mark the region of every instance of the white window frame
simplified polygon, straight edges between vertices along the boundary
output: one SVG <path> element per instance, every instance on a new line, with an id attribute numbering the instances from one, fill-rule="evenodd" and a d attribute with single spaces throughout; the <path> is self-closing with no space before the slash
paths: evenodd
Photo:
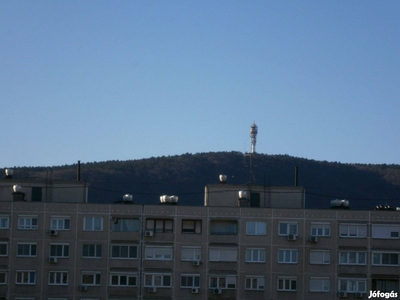
<path id="1" fill-rule="evenodd" d="M 68 216 L 53 216 L 52 215 L 50 224 L 51 222 L 50 228 L 51 230 L 66 231 L 71 230 L 71 218 Z"/>
<path id="2" fill-rule="evenodd" d="M 311 236 L 324 237 L 330 237 L 331 235 L 331 224 L 328 222 L 311 222 L 310 230 L 310 234 Z"/>
<path id="3" fill-rule="evenodd" d="M 210 247 L 209 250 L 209 261 L 212 262 L 237 262 L 238 253 L 238 249 L 237 248 L 219 247 Z"/>
<path id="4" fill-rule="evenodd" d="M 140 228 L 140 223 L 138 218 L 117 217 L 113 217 L 112 220 L 112 231 L 115 232 L 139 232 Z"/>
<path id="5" fill-rule="evenodd" d="M 400 225 L 398 224 L 372 224 L 371 229 L 371 237 L 375 239 L 399 239 L 400 231 Z"/>
<path id="6" fill-rule="evenodd" d="M 200 288 L 200 274 L 181 274 L 180 281 L 180 288 Z M 182 284 L 184 279 L 185 279 L 185 284 Z"/>
<path id="7" fill-rule="evenodd" d="M 310 283 L 309 288 L 310 292 L 330 292 L 330 278 L 328 277 L 310 277 Z"/>
<path id="8" fill-rule="evenodd" d="M 1 250 L 0 252 L 0 257 L 7 257 L 8 255 L 8 248 L 9 250 L 8 242 L 0 242 L 0 249 L 4 247 L 5 251 L 4 255 L 2 252 Z"/>
<path id="9" fill-rule="evenodd" d="M 69 258 L 70 256 L 70 245 L 66 243 L 51 243 L 50 246 L 50 257 L 65 258 Z M 62 251 L 59 251 L 60 250 Z"/>
<path id="10" fill-rule="evenodd" d="M 357 251 L 345 250 L 347 251 L 342 250 L 340 251 L 339 252 L 339 265 L 366 265 L 367 261 L 367 253 L 364 251 Z M 344 262 L 342 261 L 342 257 L 345 257 L 346 261 Z M 355 262 L 350 262 L 354 257 Z M 362 261 L 362 258 L 364 258 L 364 261 Z"/>
<path id="11" fill-rule="evenodd" d="M 181 248 L 181 261 L 200 261 L 201 259 L 201 247 L 183 246 Z"/>
<path id="12" fill-rule="evenodd" d="M 245 290 L 252 290 L 261 291 L 265 290 L 265 276 L 250 275 L 246 275 L 245 278 Z"/>
<path id="13" fill-rule="evenodd" d="M 281 236 L 287 236 L 292 234 L 296 236 L 298 235 L 298 222 L 279 222 L 278 227 L 278 235 Z"/>
<path id="14" fill-rule="evenodd" d="M 387 251 L 372 251 L 371 256 L 371 265 L 374 266 L 399 266 L 399 252 Z M 386 255 L 390 256 L 392 255 L 396 255 L 397 257 L 397 263 L 395 264 L 387 263 L 383 263 L 385 254 Z M 380 262 L 376 262 L 376 259 L 378 255 L 379 261 Z M 389 261 L 390 263 L 391 259 L 389 256 Z"/>
<path id="15" fill-rule="evenodd" d="M 310 252 L 310 264 L 318 264 L 329 265 L 330 263 L 330 250 L 311 249 Z M 318 259 L 321 258 L 320 260 Z"/>
<path id="16" fill-rule="evenodd" d="M 37 230 L 39 221 L 37 215 L 21 215 L 19 216 L 18 217 L 18 229 L 21 230 Z"/>
<path id="17" fill-rule="evenodd" d="M 173 247 L 171 246 L 145 246 L 145 260 L 172 260 L 173 258 Z"/>
<path id="18" fill-rule="evenodd" d="M 359 292 L 360 293 L 366 293 L 367 291 L 367 280 L 364 278 L 339 278 L 338 281 L 339 281 L 338 286 L 340 292 L 355 293 Z M 342 282 L 345 284 L 346 288 L 342 290 Z M 364 289 L 360 288 L 361 285 L 364 285 Z"/>
<path id="19" fill-rule="evenodd" d="M 278 263 L 283 264 L 297 264 L 298 262 L 298 250 L 296 249 L 278 249 Z"/>
<path id="20" fill-rule="evenodd" d="M 138 247 L 137 245 L 127 244 L 113 244 L 111 245 L 110 254 L 110 258 L 113 259 L 138 259 Z M 118 250 L 119 256 L 113 256 L 114 254 L 114 248 L 118 248 Z M 133 256 L 131 256 L 131 249 L 137 249 L 133 251 L 135 252 Z M 123 252 L 124 254 L 126 251 L 127 256 L 122 256 Z M 123 248 L 127 248 L 125 252 L 123 249 Z"/>
<path id="21" fill-rule="evenodd" d="M 297 290 L 298 285 L 297 281 L 297 277 L 289 276 L 279 276 L 277 282 L 277 289 L 278 291 L 287 292 L 296 292 Z M 295 288 L 293 288 L 293 283 L 295 284 Z M 282 283 L 282 284 L 279 283 L 283 282 Z"/>
<path id="22" fill-rule="evenodd" d="M 81 274 L 81 285 L 92 286 L 100 286 L 101 284 L 101 272 L 93 271 L 82 271 Z"/>
<path id="23" fill-rule="evenodd" d="M 37 252 L 38 250 L 37 243 L 17 243 L 17 257 L 37 257 Z M 20 250 L 19 247 L 22 246 L 28 246 L 28 252 L 30 253 L 28 254 L 20 254 L 19 251 Z M 26 249 L 24 247 L 23 251 L 24 253 Z M 34 255 L 33 253 L 34 251 Z"/>
<path id="24" fill-rule="evenodd" d="M 246 262 L 253 263 L 264 263 L 266 258 L 266 252 L 265 248 L 247 248 L 246 251 Z"/>
<path id="25" fill-rule="evenodd" d="M 109 285 L 111 286 L 126 287 L 136 287 L 138 284 L 138 277 L 137 273 L 125 272 L 111 272 L 110 275 L 109 279 L 110 281 Z M 134 279 L 134 284 L 129 284 L 129 283 L 131 279 Z M 115 278 L 116 278 L 118 282 L 119 283 L 115 284 L 113 282 Z M 124 285 L 124 280 L 127 283 L 125 284 Z"/>
<path id="26" fill-rule="evenodd" d="M 101 216 L 85 216 L 83 219 L 83 231 L 103 231 L 103 217 Z"/>
<path id="27" fill-rule="evenodd" d="M 266 229 L 267 223 L 264 221 L 247 221 L 246 224 L 246 235 L 266 235 Z"/>
<path id="28" fill-rule="evenodd" d="M 16 271 L 16 275 L 15 284 L 18 285 L 35 285 L 36 283 L 36 271 L 34 270 L 18 270 Z"/>
<path id="29" fill-rule="evenodd" d="M 68 285 L 69 280 L 69 276 L 68 271 L 49 271 L 48 284 L 49 285 L 65 286 Z"/>
<path id="30" fill-rule="evenodd" d="M 10 216 L 6 215 L 0 215 L 0 229 L 9 229 L 10 227 Z"/>
<path id="31" fill-rule="evenodd" d="M 339 236 L 345 238 L 366 238 L 367 236 L 367 224 L 351 223 L 343 223 L 339 224 Z"/>
<path id="32" fill-rule="evenodd" d="M 212 289 L 218 288 L 221 289 L 236 289 L 237 286 L 236 281 L 236 275 L 210 275 L 209 278 L 209 288 Z"/>
<path id="33" fill-rule="evenodd" d="M 167 288 L 171 288 L 172 286 L 172 274 L 170 273 L 144 273 L 144 287 L 152 287 Z M 145 279 L 150 279 L 150 285 L 148 280 Z M 168 277 L 169 283 L 168 285 L 167 279 Z"/>
<path id="34" fill-rule="evenodd" d="M 102 244 L 83 244 L 82 247 L 82 258 L 93 259 L 101 259 L 103 250 Z"/>

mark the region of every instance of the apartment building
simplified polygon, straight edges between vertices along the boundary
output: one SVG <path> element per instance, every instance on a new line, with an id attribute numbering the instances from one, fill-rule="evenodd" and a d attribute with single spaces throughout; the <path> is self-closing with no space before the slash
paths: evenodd
<path id="1" fill-rule="evenodd" d="M 209 205 L 201 207 L 186 206 L 166 201 L 156 205 L 136 205 L 127 200 L 117 204 L 87 204 L 83 196 L 80 202 L 33 201 L 28 197 L 4 197 L 0 202 L 0 299 L 90 300 L 157 299 L 249 299 L 316 299 L 367 298 L 370 290 L 399 291 L 400 215 L 398 211 L 354 211 L 347 209 L 315 210 L 283 207 L 253 207 L 240 201 L 236 205 L 218 206 Z M 12 194 L 8 180 L 0 182 Z M 293 200 L 296 205 L 303 205 L 297 194 Z M 279 196 L 280 201 L 286 201 L 282 190 Z M 288 188 L 288 200 L 293 194 L 292 189 Z M 215 186 L 220 193 L 225 187 Z M 214 192 L 209 185 L 208 192 Z"/>

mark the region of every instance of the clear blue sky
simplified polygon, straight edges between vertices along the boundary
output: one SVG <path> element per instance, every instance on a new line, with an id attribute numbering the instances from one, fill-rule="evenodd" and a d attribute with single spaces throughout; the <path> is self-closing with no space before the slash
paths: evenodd
<path id="1" fill-rule="evenodd" d="M 132 159 L 215 151 L 250 151 L 249 127 L 255 121 L 259 128 L 256 152 L 268 154 L 284 154 L 311 159 L 355 163 L 400 163 L 400 0 L 376 1 L 236 1 L 232 0 L 210 1 L 0 1 L 0 97 L 2 121 L 0 167 L 27 166 L 52 166 L 85 162 Z"/>

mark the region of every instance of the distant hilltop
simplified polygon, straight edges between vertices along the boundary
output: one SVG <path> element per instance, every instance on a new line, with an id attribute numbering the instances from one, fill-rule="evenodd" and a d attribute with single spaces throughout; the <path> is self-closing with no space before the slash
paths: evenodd
<path id="1" fill-rule="evenodd" d="M 239 152 L 211 152 L 207 153 L 187 154 L 173 156 L 165 156 L 136 160 L 81 163 L 80 172 L 80 179 L 89 183 L 89 202 L 110 203 L 120 199 L 123 195 L 128 193 L 133 195 L 133 202 L 140 204 L 158 204 L 160 195 L 179 195 L 179 205 L 204 205 L 204 187 L 208 184 L 219 182 L 219 174 L 227 175 L 227 182 L 231 184 L 249 184 L 265 186 L 290 186 L 295 185 L 295 167 L 298 171 L 297 184 L 305 188 L 305 198 L 306 208 L 329 208 L 331 199 L 345 199 L 349 201 L 351 209 L 372 209 L 377 205 L 400 206 L 400 165 L 372 164 L 346 164 L 335 162 L 319 161 L 283 155 L 253 154 L 251 173 L 250 168 L 249 157 Z M 14 178 L 49 180 L 77 180 L 77 165 L 66 165 L 46 168 L 42 167 L 23 167 L 14 169 Z"/>

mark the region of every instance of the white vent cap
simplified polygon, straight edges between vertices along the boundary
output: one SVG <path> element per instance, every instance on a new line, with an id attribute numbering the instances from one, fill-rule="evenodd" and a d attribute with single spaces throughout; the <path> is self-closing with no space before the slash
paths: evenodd
<path id="1" fill-rule="evenodd" d="M 123 201 L 132 201 L 133 200 L 133 196 L 130 194 L 125 194 L 123 197 Z"/>
<path id="2" fill-rule="evenodd" d="M 239 198 L 242 199 L 247 199 L 248 197 L 248 191 L 246 190 L 242 190 L 238 192 Z"/>
<path id="3" fill-rule="evenodd" d="M 13 191 L 17 193 L 22 191 L 22 186 L 20 185 L 13 185 Z"/>

